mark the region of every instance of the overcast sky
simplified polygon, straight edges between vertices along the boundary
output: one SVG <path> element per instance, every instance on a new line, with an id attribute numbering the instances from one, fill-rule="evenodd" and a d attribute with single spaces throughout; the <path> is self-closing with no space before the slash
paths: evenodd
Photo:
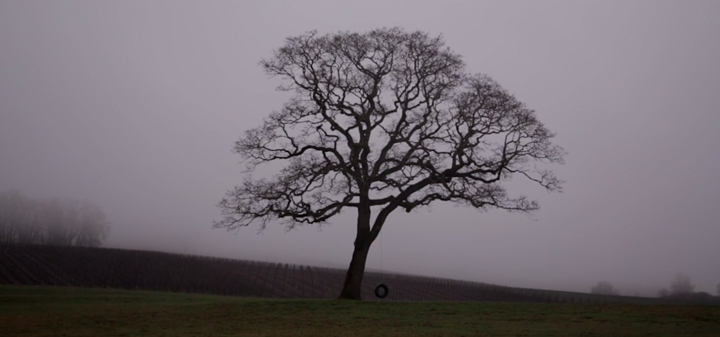
<path id="1" fill-rule="evenodd" d="M 469 71 L 488 74 L 529 106 L 557 136 L 555 141 L 569 151 L 565 165 L 552 168 L 566 182 L 563 194 L 550 194 L 533 185 L 519 185 L 524 193 L 540 201 L 541 210 L 529 216 L 440 205 L 418 212 L 392 215 L 368 258 L 368 268 L 471 280 L 526 287 L 587 291 L 599 280 L 611 281 L 626 295 L 637 291 L 651 294 L 670 283 L 678 271 L 691 276 L 699 291 L 714 292 L 720 273 L 720 1 L 176 1 L 0 1 L 0 190 L 17 189 L 26 196 L 88 198 L 104 208 L 114 227 L 105 246 L 135 248 L 346 268 L 350 260 L 355 227 L 352 212 L 346 212 L 324 228 L 306 227 L 286 233 L 279 224 L 258 235 L 258 228 L 245 228 L 235 233 L 212 229 L 212 221 L 221 219 L 216 205 L 227 189 L 242 181 L 240 158 L 231 152 L 234 141 L 272 111 L 280 109 L 288 94 L 274 92 L 278 80 L 267 78 L 257 63 L 283 44 L 284 38 L 315 29 L 324 34 L 344 30 L 363 32 L 388 25 L 443 35 L 448 46 L 463 56 Z"/>

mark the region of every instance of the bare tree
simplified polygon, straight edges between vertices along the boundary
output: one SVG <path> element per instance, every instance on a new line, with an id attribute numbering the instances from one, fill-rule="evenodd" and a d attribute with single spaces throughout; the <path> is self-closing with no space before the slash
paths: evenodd
<path id="1" fill-rule="evenodd" d="M 357 209 L 356 235 L 353 253 L 340 298 L 359 299 L 367 254 L 390 214 L 398 209 L 408 212 L 436 201 L 453 202 L 483 210 L 497 208 L 518 212 L 529 212 L 539 209 L 538 203 L 523 196 L 510 197 L 501 183 L 516 175 L 533 181 L 549 191 L 561 191 L 561 182 L 551 171 L 540 168 L 540 163 L 563 163 L 564 149 L 551 143 L 552 134 L 527 107 L 488 76 L 467 73 L 461 57 L 445 46 L 443 39 L 420 32 L 409 33 L 397 28 L 384 28 L 365 33 L 340 32 L 321 36 L 314 31 L 288 38 L 272 57 L 261 62 L 266 73 L 286 81 L 278 89 L 296 93 L 279 111 L 270 114 L 259 127 L 247 131 L 233 149 L 244 158 L 249 174 L 261 165 L 276 162 L 288 163 L 273 177 L 254 178 L 249 175 L 218 204 L 224 217 L 215 227 L 231 230 L 257 222 L 263 228 L 273 219 L 281 219 L 289 229 L 299 225 L 323 223 L 347 208 Z"/>
<path id="2" fill-rule="evenodd" d="M 96 205 L 88 201 L 75 201 L 67 199 L 56 199 L 44 201 L 39 201 L 24 197 L 16 190 L 0 193 L 0 243 L 45 244 L 67 246 L 71 245 L 82 246 L 98 246 L 106 239 L 110 229 L 110 225 L 103 211 Z"/>
<path id="3" fill-rule="evenodd" d="M 45 218 L 47 229 L 47 239 L 46 243 L 53 245 L 68 246 L 84 246 L 93 247 L 98 246 L 106 239 L 110 226 L 105 214 L 98 206 L 88 201 L 78 201 L 66 199 L 67 200 L 51 200 L 46 205 L 46 211 Z"/>
<path id="4" fill-rule="evenodd" d="M 18 235 L 18 225 L 20 217 L 19 212 L 24 207 L 25 199 L 17 190 L 12 190 L 0 193 L 0 243 L 12 243 L 16 242 Z"/>
<path id="5" fill-rule="evenodd" d="M 75 239 L 74 245 L 78 246 L 95 247 L 100 246 L 107 237 L 110 230 L 110 224 L 104 212 L 95 204 L 87 201 L 85 201 L 79 204 L 79 218 L 77 224 L 77 235 Z"/>
<path id="6" fill-rule="evenodd" d="M 720 283 L 718 283 L 716 287 L 716 291 L 718 296 L 720 296 Z"/>
<path id="7" fill-rule="evenodd" d="M 54 199 L 45 202 L 43 215 L 45 224 L 45 243 L 49 245 L 60 246 L 71 246 L 77 234 L 77 226 L 78 216 L 75 203 L 72 201 Z"/>
<path id="8" fill-rule="evenodd" d="M 31 244 L 40 243 L 42 239 L 43 233 L 42 209 L 43 203 L 35 200 L 27 198 L 22 207 L 21 216 L 22 220 L 17 223 L 18 229 L 16 242 L 22 244 Z"/>
<path id="9" fill-rule="evenodd" d="M 610 282 L 605 281 L 601 281 L 591 288 L 591 293 L 593 294 L 606 295 L 618 295 L 618 289 L 613 286 Z"/>
<path id="10" fill-rule="evenodd" d="M 685 295 L 693 293 L 695 287 L 690 278 L 690 277 L 681 273 L 677 273 L 675 279 L 670 286 L 670 295 Z"/>

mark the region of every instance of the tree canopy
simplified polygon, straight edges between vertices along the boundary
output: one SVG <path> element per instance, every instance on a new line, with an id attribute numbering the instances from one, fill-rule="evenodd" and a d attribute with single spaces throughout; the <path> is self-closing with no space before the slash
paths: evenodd
<path id="1" fill-rule="evenodd" d="M 619 292 L 617 288 L 616 288 L 609 282 L 605 281 L 601 281 L 591 288 L 591 293 L 593 294 L 606 295 L 618 295 Z"/>
<path id="2" fill-rule="evenodd" d="M 561 190 L 561 183 L 550 171 L 538 169 L 535 162 L 561 163 L 564 151 L 550 142 L 553 135 L 526 106 L 487 76 L 466 74 L 460 56 L 447 49 L 440 37 L 432 38 L 422 32 L 406 33 L 399 29 L 380 29 L 366 34 L 342 33 L 319 36 L 314 32 L 287 39 L 286 45 L 276 51 L 274 57 L 261 63 L 268 74 L 281 77 L 289 82 L 279 88 L 297 93 L 279 112 L 272 113 L 261 126 L 247 131 L 235 146 L 235 152 L 243 156 L 251 171 L 261 164 L 285 159 L 289 164 L 273 179 L 248 179 L 229 193 L 220 205 L 227 217 L 218 223 L 219 227 L 245 226 L 256 220 L 265 225 L 269 219 L 287 219 L 289 225 L 324 222 L 347 207 L 356 207 L 364 189 L 372 193 L 371 205 L 411 210 L 436 200 L 461 202 L 478 208 L 497 207 L 509 210 L 530 211 L 538 209 L 538 204 L 524 196 L 510 197 L 498 182 L 516 173 L 537 182 L 552 192 Z"/>

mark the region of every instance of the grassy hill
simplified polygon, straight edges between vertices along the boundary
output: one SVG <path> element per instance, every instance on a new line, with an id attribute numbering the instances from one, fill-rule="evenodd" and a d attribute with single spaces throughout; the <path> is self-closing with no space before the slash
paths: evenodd
<path id="1" fill-rule="evenodd" d="M 335 298 L 339 293 L 345 274 L 344 270 L 336 269 L 165 253 L 133 250 L 75 247 L 59 247 L 32 245 L 0 245 L 0 284 L 69 286 L 148 290 L 271 298 Z M 579 293 L 508 287 L 482 283 L 385 273 L 367 272 L 363 284 L 363 299 L 374 299 L 373 290 L 378 283 L 385 283 L 391 290 L 386 300 L 415 301 L 487 301 L 565 303 L 658 303 L 658 299 L 618 296 L 603 296 Z"/>

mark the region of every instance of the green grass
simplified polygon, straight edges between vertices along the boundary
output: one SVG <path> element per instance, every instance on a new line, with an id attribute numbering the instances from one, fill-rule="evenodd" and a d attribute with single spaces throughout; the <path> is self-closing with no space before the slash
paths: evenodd
<path id="1" fill-rule="evenodd" d="M 0 336 L 720 336 L 720 306 L 638 305 L 614 304 L 548 304 L 526 303 L 342 301 L 338 300 L 277 300 L 139 291 L 25 286 L 0 286 Z"/>

